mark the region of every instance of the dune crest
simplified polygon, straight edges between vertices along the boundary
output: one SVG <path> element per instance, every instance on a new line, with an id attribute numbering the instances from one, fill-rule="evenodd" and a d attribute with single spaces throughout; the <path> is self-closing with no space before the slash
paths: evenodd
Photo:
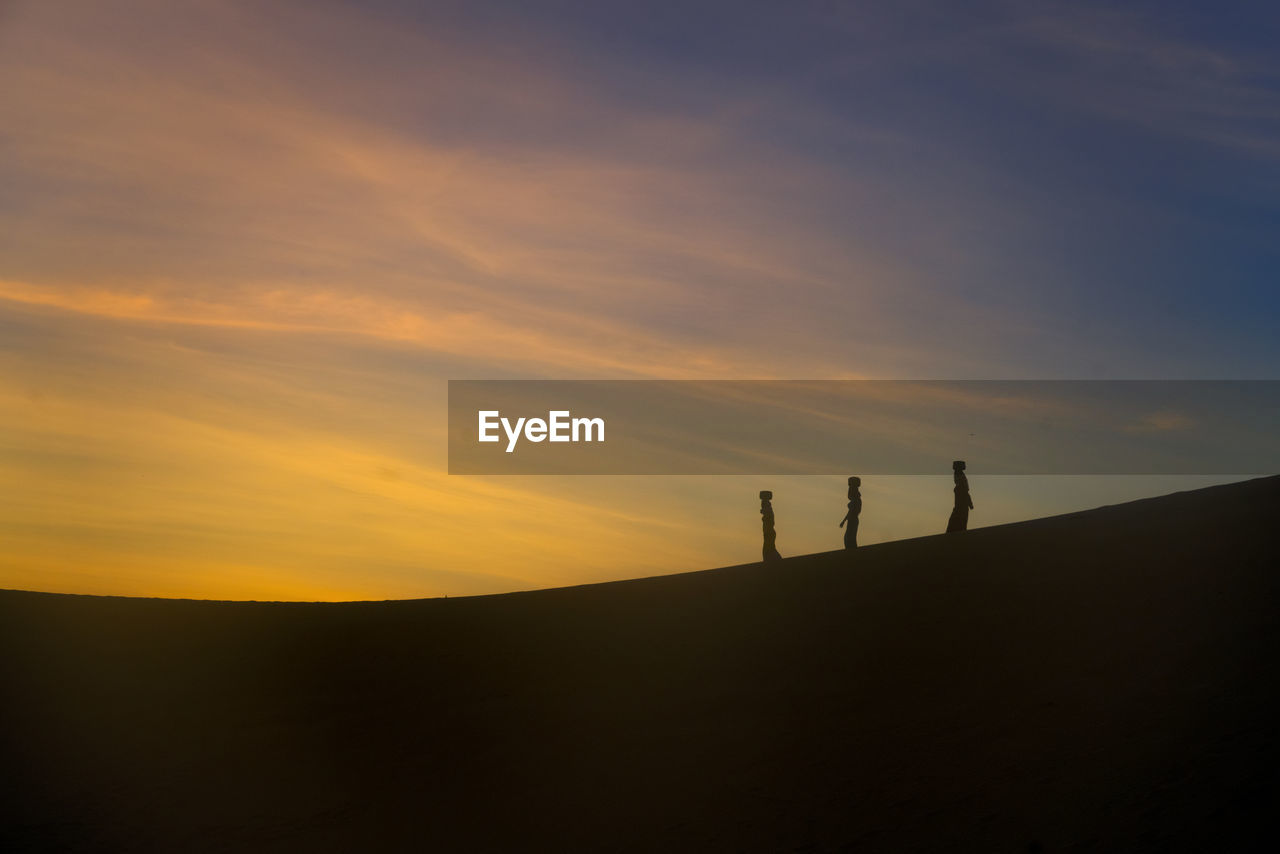
<path id="1" fill-rule="evenodd" d="M 0 848 L 78 850 L 761 850 L 933 851 L 954 846 L 964 850 L 1266 850 L 1277 842 L 1269 811 L 1277 802 L 1279 649 L 1280 478 L 1271 477 L 1024 523 L 688 574 L 500 596 L 350 604 L 221 603 L 0 593 L 0 767 Z"/>

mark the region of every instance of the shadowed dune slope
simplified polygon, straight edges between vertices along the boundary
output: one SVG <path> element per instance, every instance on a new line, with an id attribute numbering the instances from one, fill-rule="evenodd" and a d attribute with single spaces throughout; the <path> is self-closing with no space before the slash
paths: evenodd
<path id="1" fill-rule="evenodd" d="M 591 586 L 477 598 L 346 604 L 219 603 L 0 592 L 0 847 L 63 850 L 539 850 L 1278 850 L 1276 825 L 1280 667 L 1280 478 L 1273 477 L 1014 525 L 725 569 Z"/>

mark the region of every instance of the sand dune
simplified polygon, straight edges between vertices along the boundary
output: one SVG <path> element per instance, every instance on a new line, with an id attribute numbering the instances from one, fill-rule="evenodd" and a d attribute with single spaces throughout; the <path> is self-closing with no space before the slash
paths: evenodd
<path id="1" fill-rule="evenodd" d="M 0 848 L 19 850 L 671 850 L 856 851 L 1277 850 L 1280 683 L 1280 478 L 1267 478 L 1043 520 L 785 560 L 674 576 L 493 597 L 356 604 L 219 603 L 0 593 Z"/>

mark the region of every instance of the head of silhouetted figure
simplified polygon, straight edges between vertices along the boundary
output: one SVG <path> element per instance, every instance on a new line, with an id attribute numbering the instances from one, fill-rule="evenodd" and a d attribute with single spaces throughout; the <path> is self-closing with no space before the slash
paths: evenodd
<path id="1" fill-rule="evenodd" d="M 853 476 L 848 477 L 848 486 L 855 488 L 860 487 L 861 481 L 859 477 Z"/>
<path id="2" fill-rule="evenodd" d="M 966 467 L 965 461 L 957 460 L 952 463 L 953 471 L 964 471 Z"/>
<path id="3" fill-rule="evenodd" d="M 763 490 L 759 492 L 759 498 L 763 501 L 768 501 L 772 499 L 773 495 L 771 491 L 767 490 Z"/>

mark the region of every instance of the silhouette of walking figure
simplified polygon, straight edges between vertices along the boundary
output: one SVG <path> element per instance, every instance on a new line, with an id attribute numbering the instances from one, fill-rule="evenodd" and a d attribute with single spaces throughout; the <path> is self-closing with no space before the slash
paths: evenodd
<path id="1" fill-rule="evenodd" d="M 859 522 L 859 517 L 862 507 L 862 500 L 859 489 L 860 485 L 860 478 L 850 476 L 848 480 L 848 512 L 840 523 L 840 527 L 845 527 L 844 540 L 845 550 L 857 548 L 856 540 Z"/>
<path id="2" fill-rule="evenodd" d="M 772 491 L 765 490 L 760 492 L 763 533 L 763 561 L 781 560 L 781 556 L 776 548 L 776 533 L 774 523 L 774 514 L 771 503 Z"/>
<path id="3" fill-rule="evenodd" d="M 965 470 L 966 466 L 964 461 L 953 461 L 954 497 L 954 507 L 949 519 L 947 527 L 947 533 L 962 532 L 967 529 L 969 511 L 974 507 L 969 491 L 969 487 Z"/>

